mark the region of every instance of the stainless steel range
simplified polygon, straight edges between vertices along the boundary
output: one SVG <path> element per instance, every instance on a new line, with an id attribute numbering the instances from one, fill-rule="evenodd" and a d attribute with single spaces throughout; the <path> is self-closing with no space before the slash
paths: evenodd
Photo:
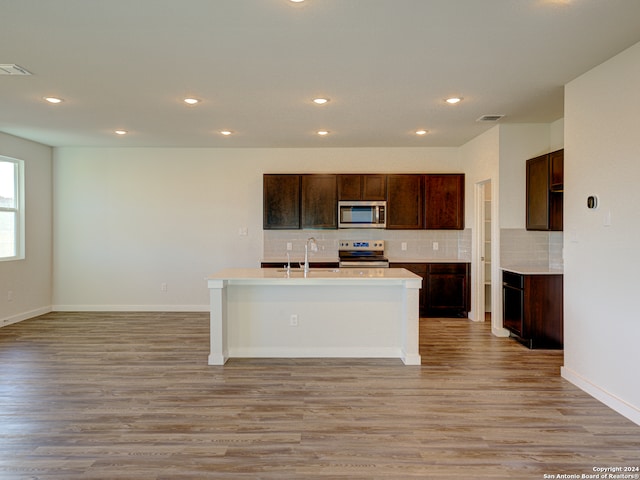
<path id="1" fill-rule="evenodd" d="M 341 240 L 339 243 L 339 267 L 389 268 L 389 262 L 384 253 L 384 240 Z"/>

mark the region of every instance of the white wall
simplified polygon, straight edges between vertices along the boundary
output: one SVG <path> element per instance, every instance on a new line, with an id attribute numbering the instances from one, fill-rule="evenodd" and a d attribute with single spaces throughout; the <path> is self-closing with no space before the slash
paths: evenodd
<path id="1" fill-rule="evenodd" d="M 564 246 L 565 268 L 565 360 L 562 375 L 640 424 L 640 384 L 637 371 L 640 364 L 640 321 L 638 302 L 640 255 L 640 188 L 640 142 L 638 134 L 638 120 L 640 101 L 640 43 L 627 50 L 568 84 L 565 99 L 565 225 Z M 588 210 L 586 206 L 587 195 L 599 194 L 600 204 L 597 210 Z M 605 227 L 605 219 L 610 211 L 612 224 Z"/>
<path id="2" fill-rule="evenodd" d="M 500 208 L 500 225 L 502 229 L 509 228 L 517 228 L 524 229 L 526 222 L 526 160 L 551 151 L 551 130 L 549 124 L 512 124 L 500 126 L 500 189 L 501 193 Z"/>
<path id="3" fill-rule="evenodd" d="M 480 262 L 480 258 L 484 253 L 479 251 L 478 244 L 479 240 L 477 236 L 480 230 L 477 225 L 476 198 L 476 184 L 489 180 L 491 181 L 492 196 L 492 231 L 491 238 L 496 239 L 492 244 L 492 257 L 499 258 L 499 238 L 496 234 L 499 230 L 499 223 L 497 202 L 500 197 L 499 179 L 500 141 L 500 127 L 495 127 L 460 147 L 460 156 L 464 166 L 465 176 L 465 197 L 466 201 L 465 216 L 465 227 L 472 228 L 471 299 L 472 308 L 469 317 L 476 321 L 484 321 L 484 301 L 480 298 L 482 294 L 479 289 L 484 289 L 484 284 L 480 285 L 480 278 L 477 271 Z M 492 305 L 498 306 L 492 310 L 492 328 L 496 334 L 498 330 L 497 324 L 501 324 L 501 301 L 492 300 Z M 498 280 L 498 265 L 492 265 L 492 293 L 500 292 Z M 492 296 L 499 299 L 496 295 Z"/>
<path id="4" fill-rule="evenodd" d="M 461 172 L 458 148 L 428 148 L 270 149 L 57 148 L 54 152 L 54 310 L 134 309 L 155 310 L 208 310 L 208 294 L 204 277 L 224 267 L 257 267 L 262 255 L 262 174 L 277 172 Z M 248 237 L 239 236 L 239 228 L 248 228 Z M 161 291 L 161 283 L 167 283 L 167 292 Z"/>
<path id="5" fill-rule="evenodd" d="M 51 183 L 52 173 L 52 151 L 49 147 L 12 136 L 0 132 L 0 155 L 23 160 L 25 169 L 25 204 L 26 208 L 25 227 L 26 236 L 25 259 L 16 261 L 0 262 L 0 326 L 5 325 L 50 311 L 52 288 L 52 187 Z M 13 300 L 8 302 L 8 292 L 12 292 Z"/>

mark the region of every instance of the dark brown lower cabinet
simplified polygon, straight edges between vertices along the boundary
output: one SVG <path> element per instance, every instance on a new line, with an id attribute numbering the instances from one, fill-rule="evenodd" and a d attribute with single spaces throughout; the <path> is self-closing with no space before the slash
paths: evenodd
<path id="1" fill-rule="evenodd" d="M 503 326 L 511 332 L 511 336 L 529 348 L 538 348 L 563 349 L 563 276 L 559 274 L 533 274 L 527 275 L 503 270 Z"/>
<path id="2" fill-rule="evenodd" d="M 423 282 L 419 297 L 421 317 L 433 317 L 466 318 L 470 307 L 470 263 L 390 263 L 391 268 L 404 268 L 422 277 Z"/>
<path id="3" fill-rule="evenodd" d="M 426 317 L 456 317 L 467 318 L 470 306 L 470 263 L 429 263 L 427 271 L 426 294 Z"/>

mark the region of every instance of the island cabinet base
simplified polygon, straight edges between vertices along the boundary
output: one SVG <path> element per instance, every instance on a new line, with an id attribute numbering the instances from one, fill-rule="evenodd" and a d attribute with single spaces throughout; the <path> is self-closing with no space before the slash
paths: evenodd
<path id="1" fill-rule="evenodd" d="M 328 358 L 400 358 L 406 365 L 420 365 L 421 359 L 418 349 L 418 307 L 419 279 L 408 282 L 377 279 L 356 281 L 315 281 L 303 277 L 299 282 L 286 279 L 280 282 L 266 281 L 255 282 L 230 279 L 209 280 L 211 303 L 211 349 L 208 361 L 209 365 L 222 365 L 231 357 Z"/>

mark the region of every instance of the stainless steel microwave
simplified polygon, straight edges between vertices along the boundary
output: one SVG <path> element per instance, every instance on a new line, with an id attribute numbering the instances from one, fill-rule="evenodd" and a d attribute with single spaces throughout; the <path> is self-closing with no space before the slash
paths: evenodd
<path id="1" fill-rule="evenodd" d="M 386 228 L 386 201 L 338 201 L 338 228 Z"/>

